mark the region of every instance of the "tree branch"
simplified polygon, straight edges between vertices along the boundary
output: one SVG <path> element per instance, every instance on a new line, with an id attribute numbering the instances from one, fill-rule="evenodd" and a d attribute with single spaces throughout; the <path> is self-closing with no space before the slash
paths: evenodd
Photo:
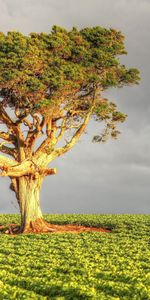
<path id="1" fill-rule="evenodd" d="M 56 144 L 57 140 L 56 136 L 55 135 L 55 134 L 57 130 L 56 121 L 53 121 L 52 119 L 51 126 L 51 133 L 50 131 L 49 135 L 43 142 L 36 151 L 35 153 L 36 157 L 40 152 L 46 151 L 46 148 L 49 148 Z"/>
<path id="2" fill-rule="evenodd" d="M 8 167 L 6 168 L 11 167 L 17 164 L 17 161 L 11 159 L 4 156 L 0 155 L 0 169 L 3 169 L 4 167 Z"/>
<path id="3" fill-rule="evenodd" d="M 35 121 L 35 125 L 36 127 L 33 131 L 33 126 L 29 131 L 26 138 L 25 143 L 26 146 L 28 150 L 30 156 L 31 153 L 32 155 L 32 150 L 36 139 L 37 139 L 42 133 L 43 135 L 42 130 L 45 124 L 45 119 L 43 116 L 41 121 L 39 117 L 38 116 L 37 123 Z"/>
<path id="4" fill-rule="evenodd" d="M 14 125 L 14 123 L 10 117 L 4 109 L 2 105 L 0 105 L 0 112 L 1 112 L 0 116 L 0 120 L 2 120 L 6 125 L 11 126 L 13 127 Z"/>
<path id="5" fill-rule="evenodd" d="M 61 125 L 61 129 L 59 135 L 57 137 L 57 142 L 62 138 L 65 132 L 66 128 L 65 124 L 66 125 L 67 118 L 64 118 Z"/>
<path id="6" fill-rule="evenodd" d="M 15 144 L 16 138 L 15 140 L 15 135 L 11 134 L 7 132 L 0 132 L 0 138 L 4 140 L 13 143 L 11 144 Z"/>
<path id="7" fill-rule="evenodd" d="M 94 102 L 93 104 L 89 110 L 89 111 L 86 116 L 84 120 L 84 121 L 80 127 L 76 132 L 72 138 L 70 142 L 67 143 L 64 147 L 60 148 L 59 148 L 55 150 L 51 153 L 52 160 L 61 155 L 69 151 L 79 139 L 82 134 L 84 131 L 89 121 L 89 120 L 94 108 Z"/>
<path id="8" fill-rule="evenodd" d="M 5 177 L 7 176 L 15 178 L 23 176 L 28 176 L 30 175 L 34 177 L 51 175 L 56 174 L 56 169 L 49 169 L 38 166 L 34 161 L 28 160 L 27 159 L 25 160 L 21 163 L 17 163 L 16 161 L 12 161 L 8 159 L 1 157 L 0 158 L 0 168 L 2 171 L 0 175 L 0 176 Z"/>
<path id="9" fill-rule="evenodd" d="M 0 152 L 7 154 L 15 158 L 16 158 L 16 152 L 14 147 L 13 149 L 6 146 L 2 143 L 1 145 L 0 143 Z M 6 143 L 8 143 L 7 141 Z"/>

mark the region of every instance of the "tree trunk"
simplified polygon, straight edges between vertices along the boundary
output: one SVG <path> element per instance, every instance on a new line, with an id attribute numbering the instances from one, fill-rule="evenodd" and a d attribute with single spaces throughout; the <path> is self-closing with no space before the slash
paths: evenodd
<path id="1" fill-rule="evenodd" d="M 38 178 L 34 178 L 30 176 L 23 176 L 19 178 L 19 201 L 21 216 L 21 225 L 20 232 L 43 232 L 52 231 L 50 228 L 49 224 L 45 221 L 43 219 L 41 210 L 40 205 L 40 190 L 43 179 L 39 176 Z"/>

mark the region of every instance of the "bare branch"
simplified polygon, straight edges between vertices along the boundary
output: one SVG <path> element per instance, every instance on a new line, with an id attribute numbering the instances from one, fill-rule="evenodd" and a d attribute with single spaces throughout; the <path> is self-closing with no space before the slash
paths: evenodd
<path id="1" fill-rule="evenodd" d="M 4 140 L 13 143 L 11 144 L 15 144 L 16 138 L 15 140 L 15 135 L 11 134 L 7 132 L 2 132 L 1 130 L 0 134 L 0 138 Z"/>
<path id="2" fill-rule="evenodd" d="M 66 125 L 67 118 L 64 118 L 61 125 L 61 129 L 59 135 L 57 137 L 57 142 L 62 138 L 65 132 L 66 128 L 65 124 Z"/>
<path id="3" fill-rule="evenodd" d="M 93 111 L 94 106 L 94 102 L 90 109 L 85 118 L 83 123 L 82 124 L 76 132 L 72 138 L 71 141 L 67 143 L 64 147 L 60 148 L 59 148 L 55 150 L 51 153 L 51 157 L 53 158 L 52 160 L 61 155 L 69 151 L 79 139 L 82 134 L 84 131 L 89 121 L 91 115 Z"/>
<path id="4" fill-rule="evenodd" d="M 33 128 L 30 129 L 28 133 L 25 141 L 26 147 L 30 147 L 31 152 L 32 150 L 32 149 L 34 145 L 35 141 L 39 136 L 40 134 L 44 134 L 42 132 L 42 130 L 45 124 L 45 119 L 46 118 L 42 117 L 42 122 L 38 116 L 37 123 L 35 123 L 36 128 L 33 131 Z"/>
<path id="5" fill-rule="evenodd" d="M 57 143 L 57 139 L 55 135 L 57 130 L 56 121 L 53 121 L 52 119 L 51 128 L 51 132 L 50 134 L 46 139 L 40 146 L 36 151 L 35 153 L 36 157 L 39 153 L 44 151 L 49 148 L 53 146 Z"/>
<path id="6" fill-rule="evenodd" d="M 39 130 L 40 132 L 41 126 L 40 128 L 41 121 L 39 116 L 37 115 L 39 114 L 31 114 L 31 115 L 33 119 L 33 124 L 38 132 Z"/>
<path id="7" fill-rule="evenodd" d="M 4 167 L 8 167 L 6 168 L 11 167 L 17 164 L 17 161 L 11 159 L 4 156 L 0 155 L 0 169 L 3 169 Z"/>
<path id="8" fill-rule="evenodd" d="M 13 132 L 16 136 L 20 144 L 21 141 L 22 143 L 24 139 L 23 138 L 23 134 L 22 134 L 20 129 L 19 126 L 21 125 L 18 125 L 14 122 L 13 121 L 4 109 L 2 105 L 0 103 L 0 112 L 1 112 L 0 116 L 0 120 L 2 120 L 7 127 L 8 127 L 10 132 L 12 133 Z"/>
<path id="9" fill-rule="evenodd" d="M 46 121 L 46 131 L 47 137 L 49 137 L 51 133 L 52 127 L 52 121 L 53 120 L 49 119 L 47 120 Z"/>
<path id="10" fill-rule="evenodd" d="M 4 109 L 1 103 L 0 106 L 0 114 L 1 112 L 0 116 L 0 120 L 2 120 L 8 127 L 11 126 L 13 127 L 15 125 L 11 118 L 10 117 Z"/>
<path id="11" fill-rule="evenodd" d="M 19 164 L 20 163 L 14 164 L 16 165 L 9 166 L 5 164 L 1 167 L 2 171 L 0 175 L 4 177 L 8 176 L 11 177 L 15 178 L 23 176 L 28 176 L 30 175 L 34 177 L 51 175 L 56 174 L 56 169 L 46 169 L 35 164 L 33 161 L 29 160 L 24 160 L 23 162 Z"/>
<path id="12" fill-rule="evenodd" d="M 32 130 L 33 130 L 33 124 L 26 118 L 25 117 L 22 121 L 26 127 L 27 125 L 29 129 Z"/>
<path id="13" fill-rule="evenodd" d="M 7 165 L 5 166 L 4 164 L 3 168 L 0 168 L 3 170 L 1 174 L 1 176 L 18 177 L 19 177 L 29 173 L 29 174 L 31 173 L 33 169 L 32 162 L 30 161 L 25 160 L 25 161 L 19 164 L 20 163 L 15 164 L 12 166 L 7 166 Z"/>
<path id="14" fill-rule="evenodd" d="M 15 158 L 16 158 L 16 153 L 15 149 L 10 148 L 4 145 L 0 144 L 0 152 L 7 154 Z"/>

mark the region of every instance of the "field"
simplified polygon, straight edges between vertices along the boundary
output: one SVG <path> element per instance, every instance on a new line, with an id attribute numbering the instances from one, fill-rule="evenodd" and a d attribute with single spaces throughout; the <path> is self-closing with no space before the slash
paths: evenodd
<path id="1" fill-rule="evenodd" d="M 4 234 L 0 234 L 0 299 L 6 300 L 7 299 L 56 299 L 61 300 L 66 299 L 70 300 L 91 299 L 113 299 L 146 300 L 150 299 L 150 215 L 84 215 L 45 215 L 45 219 L 51 223 L 64 224 L 72 223 L 107 228 L 111 228 L 113 232 L 109 233 L 89 232 L 76 234 L 72 233 L 45 234 L 37 235 L 32 234 L 13 236 Z M 0 215 L 0 224 L 15 223 L 19 223 L 19 216 L 15 215 Z"/>

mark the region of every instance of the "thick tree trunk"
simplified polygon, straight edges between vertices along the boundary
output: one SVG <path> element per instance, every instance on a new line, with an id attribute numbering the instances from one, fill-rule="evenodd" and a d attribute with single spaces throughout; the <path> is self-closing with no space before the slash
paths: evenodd
<path id="1" fill-rule="evenodd" d="M 30 176 L 23 176 L 19 178 L 19 201 L 21 216 L 21 225 L 20 232 L 44 232 L 51 231 L 51 230 L 48 223 L 43 220 L 42 214 L 40 206 L 40 190 L 43 179 L 39 176 L 38 178 L 34 178 Z"/>

